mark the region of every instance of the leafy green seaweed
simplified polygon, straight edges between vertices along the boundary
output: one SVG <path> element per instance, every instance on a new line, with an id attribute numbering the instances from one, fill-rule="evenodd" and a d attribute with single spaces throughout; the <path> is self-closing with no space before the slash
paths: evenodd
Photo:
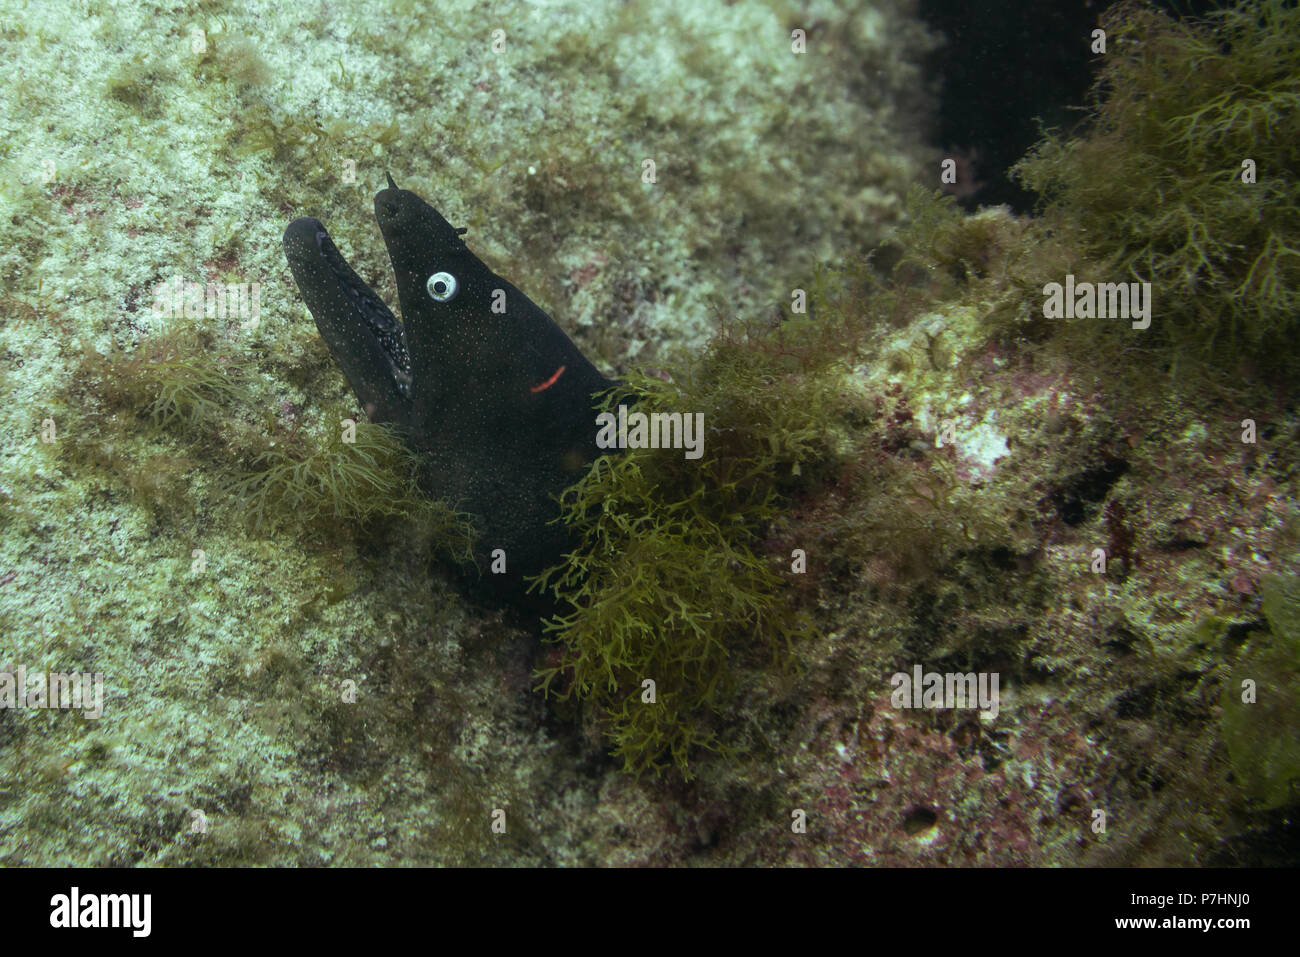
<path id="1" fill-rule="evenodd" d="M 1074 135 L 1050 132 L 1012 172 L 1044 199 L 1044 217 L 1051 227 L 1112 273 L 1154 284 L 1154 340 L 1199 353 L 1275 359 L 1294 356 L 1293 340 L 1300 320 L 1300 77 L 1300 8 L 1283 0 L 1259 0 L 1216 11 L 1203 21 L 1180 21 L 1136 1 L 1117 4 L 1101 17 L 1108 39 L 1085 133 Z M 1252 164 L 1258 181 L 1246 182 L 1245 166 Z"/>

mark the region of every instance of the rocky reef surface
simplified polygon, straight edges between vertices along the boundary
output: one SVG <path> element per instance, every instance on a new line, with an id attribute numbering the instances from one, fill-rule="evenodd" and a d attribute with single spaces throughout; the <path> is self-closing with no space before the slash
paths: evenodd
<path id="1" fill-rule="evenodd" d="M 935 42 L 905 3 L 611 3 L 286 6 L 56 3 L 0 14 L 4 143 L 0 151 L 0 417 L 0 673 L 102 675 L 102 716 L 88 708 L 0 707 L 0 861 L 3 865 L 1232 864 L 1294 861 L 1299 661 L 1294 312 L 1296 94 L 1285 6 L 1267 2 L 1196 28 L 1124 4 L 1105 20 L 1116 65 L 1094 100 L 1091 132 L 1045 139 L 1021 174 L 1050 200 L 1034 218 L 996 209 L 965 215 L 937 196 L 945 158 L 921 145 L 930 84 L 917 65 Z M 397 301 L 369 204 L 386 172 L 436 203 L 495 270 L 540 303 L 606 375 L 627 376 L 662 407 L 704 413 L 712 430 L 699 461 L 635 451 L 573 493 L 585 577 L 551 577 L 565 616 L 544 636 L 533 613 L 469 599 L 443 565 L 468 547 L 453 510 L 421 498 L 400 444 L 364 419 L 296 293 L 279 241 L 290 218 L 318 215 L 372 288 Z M 1049 315 L 1047 284 L 1151 282 L 1150 316 Z M 898 674 L 998 675 L 996 708 L 900 708 Z M 1136 173 L 1192 163 L 1150 199 Z M 1128 170 L 1114 194 L 1070 171 L 1107 168 Z M 594 501 L 627 522 L 589 523 Z M 1215 83 L 1255 96 L 1218 102 Z M 667 693 L 643 706 L 645 676 Z"/>

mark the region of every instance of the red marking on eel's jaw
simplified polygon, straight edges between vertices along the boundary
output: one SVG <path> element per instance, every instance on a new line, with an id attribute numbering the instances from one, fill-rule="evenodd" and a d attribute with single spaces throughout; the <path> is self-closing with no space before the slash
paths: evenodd
<path id="1" fill-rule="evenodd" d="M 541 383 L 530 388 L 530 392 L 535 393 L 541 392 L 554 384 L 564 372 L 567 366 L 562 364 L 548 379 Z"/>

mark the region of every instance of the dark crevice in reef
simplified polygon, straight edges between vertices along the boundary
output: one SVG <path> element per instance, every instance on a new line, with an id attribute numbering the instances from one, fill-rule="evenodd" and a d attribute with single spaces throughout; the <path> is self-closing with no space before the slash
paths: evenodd
<path id="1" fill-rule="evenodd" d="M 1075 526 L 1083 522 L 1095 512 L 1094 506 L 1103 500 L 1118 479 L 1128 471 L 1129 465 L 1124 459 L 1107 457 L 1101 464 L 1089 467 L 1071 476 L 1047 497 L 1065 525 Z"/>
<path id="2" fill-rule="evenodd" d="M 983 0 L 920 0 L 919 13 L 931 29 L 946 41 L 928 58 L 926 74 L 941 78 L 941 92 L 933 145 L 965 165 L 973 179 L 958 185 L 957 198 L 965 206 L 1009 204 L 1017 213 L 1033 209 L 1035 196 L 1007 178 L 1006 172 L 1039 138 L 1040 125 L 1069 129 L 1077 124 L 1081 114 L 1071 108 L 1082 105 L 1094 79 L 1097 57 L 1090 52 L 1090 36 L 1101 14 L 1114 0 Z M 1216 7 L 1214 0 L 1179 0 L 1155 4 L 1178 17 L 1202 16 Z"/>
<path id="3" fill-rule="evenodd" d="M 1227 838 L 1222 846 L 1214 852 L 1206 862 L 1209 867 L 1293 867 L 1300 858 L 1300 824 L 1293 806 L 1260 813 L 1252 819 L 1252 825 L 1243 832 Z"/>

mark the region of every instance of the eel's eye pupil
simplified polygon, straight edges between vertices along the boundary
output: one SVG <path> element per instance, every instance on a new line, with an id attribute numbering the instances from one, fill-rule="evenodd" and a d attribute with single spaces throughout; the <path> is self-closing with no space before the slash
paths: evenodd
<path id="1" fill-rule="evenodd" d="M 431 275 L 426 282 L 426 290 L 432 299 L 439 302 L 445 302 L 451 300 L 456 294 L 458 290 L 458 282 L 454 276 L 446 272 L 438 272 Z"/>

